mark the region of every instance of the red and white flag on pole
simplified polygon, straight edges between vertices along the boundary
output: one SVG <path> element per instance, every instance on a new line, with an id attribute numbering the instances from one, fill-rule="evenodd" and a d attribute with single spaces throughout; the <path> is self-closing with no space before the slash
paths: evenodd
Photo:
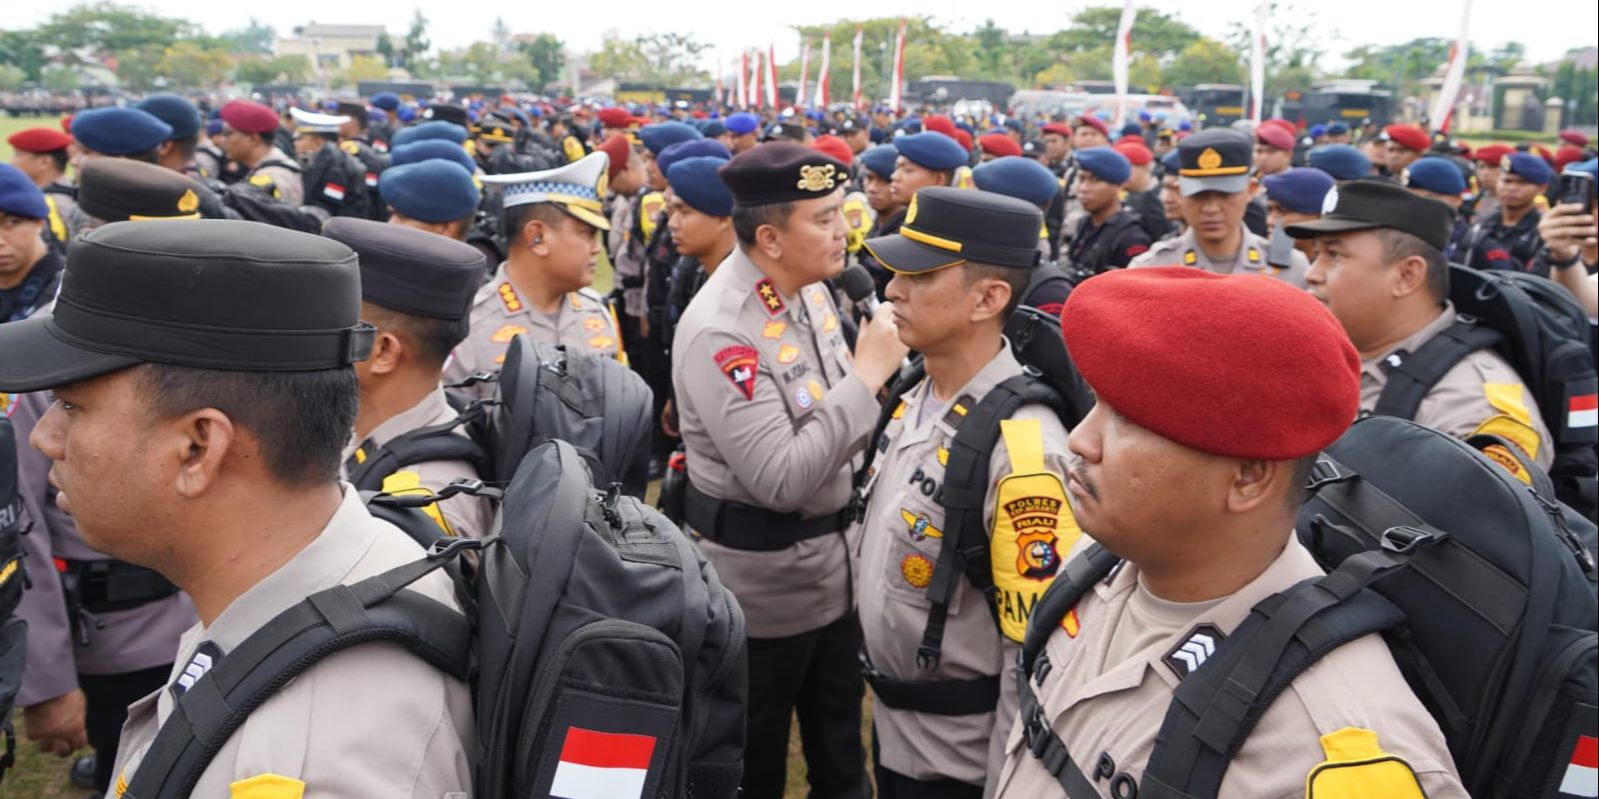
<path id="1" fill-rule="evenodd" d="M 819 109 L 825 109 L 830 101 L 829 93 L 830 51 L 830 33 L 824 34 L 819 72 L 816 84 L 813 106 Z"/>
<path id="2" fill-rule="evenodd" d="M 755 69 L 753 85 L 753 97 L 751 107 L 760 108 L 764 107 L 765 94 L 764 89 L 765 72 L 764 63 L 764 53 L 757 49 L 755 55 Z"/>
<path id="3" fill-rule="evenodd" d="M 1452 115 L 1464 76 L 1469 51 L 1468 34 L 1472 0 L 1464 0 L 1460 30 L 1454 43 L 1452 44 L 1444 82 L 1430 109 L 1429 121 L 1434 131 L 1448 133 Z"/>
<path id="4" fill-rule="evenodd" d="M 863 28 L 858 24 L 853 43 L 853 65 L 852 102 L 857 110 L 861 108 L 862 104 L 861 70 L 863 39 Z"/>
<path id="5" fill-rule="evenodd" d="M 1124 5 L 1120 16 L 1113 53 L 1113 76 L 1117 98 L 1114 127 L 1119 129 L 1125 123 L 1126 97 L 1128 91 L 1130 34 L 1136 18 L 1137 12 L 1133 0 L 1124 0 Z"/>
<path id="6" fill-rule="evenodd" d="M 749 107 L 749 90 L 748 79 L 749 57 L 747 49 L 741 54 L 736 81 L 737 104 L 741 109 Z"/>
<path id="7" fill-rule="evenodd" d="M 807 101 L 807 90 L 810 60 L 810 44 L 807 39 L 802 44 L 801 70 L 795 96 L 794 106 L 803 107 Z"/>
<path id="8" fill-rule="evenodd" d="M 769 107 L 776 109 L 780 107 L 780 98 L 775 61 L 775 46 L 769 42 L 766 64 L 767 72 L 766 76 L 767 82 L 767 101 Z"/>
<path id="9" fill-rule="evenodd" d="M 1599 739 L 1581 734 L 1578 738 L 1571 760 L 1568 764 L 1558 791 L 1562 796 L 1583 797 L 1599 797 Z"/>
<path id="10" fill-rule="evenodd" d="M 713 99 L 715 105 L 720 106 L 725 104 L 724 87 L 724 80 L 722 68 L 722 61 L 718 52 L 716 61 L 717 65 L 716 70 L 716 84 Z"/>
<path id="11" fill-rule="evenodd" d="M 890 104 L 892 111 L 897 115 L 901 109 L 904 60 L 904 52 L 907 29 L 907 22 L 902 18 L 899 24 L 896 36 L 892 84 L 890 91 Z"/>
<path id="12" fill-rule="evenodd" d="M 653 736 L 597 732 L 577 727 L 568 727 L 549 795 L 571 799 L 641 799 L 657 738 Z"/>
<path id="13" fill-rule="evenodd" d="M 1270 15 L 1269 0 L 1261 0 L 1255 9 L 1254 30 L 1251 40 L 1251 56 L 1250 119 L 1257 128 L 1263 118 L 1263 107 L 1267 40 L 1266 39 Z"/>

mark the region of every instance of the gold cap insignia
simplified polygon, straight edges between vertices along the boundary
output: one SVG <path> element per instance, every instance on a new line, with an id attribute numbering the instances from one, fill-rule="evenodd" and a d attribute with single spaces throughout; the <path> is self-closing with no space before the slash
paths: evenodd
<path id="1" fill-rule="evenodd" d="M 1217 168 L 1221 166 L 1223 162 L 1222 156 L 1213 148 L 1207 147 L 1199 156 L 1197 160 L 1197 164 L 1199 168 L 1208 170 Z"/>
<path id="2" fill-rule="evenodd" d="M 901 225 L 913 224 L 918 210 L 918 196 L 914 194 L 907 209 L 905 218 Z"/>
<path id="3" fill-rule="evenodd" d="M 821 165 L 804 165 L 800 167 L 800 180 L 796 183 L 799 190 L 820 192 L 833 189 L 836 184 L 835 173 L 837 168 L 832 164 L 823 164 Z"/>
<path id="4" fill-rule="evenodd" d="M 191 189 L 187 189 L 179 198 L 176 205 L 177 210 L 182 213 L 193 213 L 199 208 L 199 200 L 197 194 Z"/>

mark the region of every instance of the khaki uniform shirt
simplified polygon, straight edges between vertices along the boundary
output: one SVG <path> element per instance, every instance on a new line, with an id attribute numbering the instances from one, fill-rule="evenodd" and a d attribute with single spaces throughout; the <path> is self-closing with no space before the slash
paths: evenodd
<path id="1" fill-rule="evenodd" d="M 288 156 L 277 150 L 273 150 L 263 161 L 248 171 L 246 180 L 250 183 L 272 191 L 275 197 L 288 204 L 297 207 L 305 203 L 302 171 L 295 168 L 297 164 Z"/>
<path id="2" fill-rule="evenodd" d="M 1292 251 L 1290 266 L 1286 269 L 1274 267 L 1266 262 L 1271 242 L 1267 239 L 1256 235 L 1240 224 L 1243 237 L 1239 251 L 1231 262 L 1218 262 L 1211 259 L 1199 245 L 1194 229 L 1190 227 L 1178 236 L 1154 243 L 1149 250 L 1130 261 L 1129 267 L 1182 265 L 1197 267 L 1216 274 L 1256 274 L 1275 277 L 1301 289 L 1307 286 L 1305 276 L 1309 269 L 1309 262 L 1305 255 L 1297 250 Z"/>
<path id="3" fill-rule="evenodd" d="M 1458 363 L 1426 394 L 1415 416 L 1414 422 L 1462 438 L 1480 432 L 1500 435 L 1520 447 L 1528 458 L 1547 471 L 1554 458 L 1554 442 L 1533 396 L 1513 367 L 1493 349 L 1472 352 Z M 1457 316 L 1453 303 L 1448 303 L 1436 319 L 1396 345 L 1381 357 L 1365 360 L 1362 365 L 1360 408 L 1362 412 L 1372 412 L 1388 379 L 1388 359 L 1413 353 L 1455 323 Z"/>
<path id="4" fill-rule="evenodd" d="M 297 793 L 246 792 L 254 784 L 285 780 L 303 782 L 303 799 L 347 799 L 351 797 L 409 797 L 433 799 L 467 799 L 471 786 L 470 754 L 475 744 L 470 688 L 392 643 L 367 643 L 338 652 L 308 668 L 258 707 L 229 738 L 199 778 L 193 797 L 262 796 L 302 796 Z M 369 517 L 353 486 L 343 485 L 343 501 L 320 535 L 288 562 L 240 596 L 207 627 L 197 625 L 184 634 L 169 684 L 132 705 L 122 733 L 112 797 L 131 780 L 162 724 L 173 712 L 186 669 L 204 642 L 220 649 L 222 659 L 273 617 L 317 591 L 369 577 L 422 557 L 420 547 L 391 525 Z M 433 572 L 407 588 L 456 609 L 452 583 L 442 572 Z"/>
<path id="5" fill-rule="evenodd" d="M 645 315 L 646 307 L 643 282 L 646 257 L 645 252 L 646 241 L 635 235 L 636 218 L 641 200 L 639 195 L 619 196 L 614 197 L 610 219 L 611 229 L 608 234 L 609 251 L 618 286 L 623 288 L 623 310 L 629 317 L 641 317 Z"/>
<path id="6" fill-rule="evenodd" d="M 443 383 L 457 382 L 477 372 L 497 373 L 501 368 L 511 339 L 519 334 L 535 342 L 566 346 L 571 352 L 599 354 L 625 361 L 621 337 L 614 314 L 601 295 L 587 288 L 568 293 L 553 317 L 530 306 L 512 282 L 503 263 L 492 279 L 477 292 L 470 316 L 470 332 L 466 340 L 456 347 L 443 371 Z M 466 390 L 482 398 L 493 393 L 492 384 L 479 384 Z"/>
<path id="7" fill-rule="evenodd" d="M 1074 610 L 1076 634 L 1064 627 L 1053 632 L 1044 649 L 1051 666 L 1041 684 L 1034 683 L 1046 720 L 1101 796 L 1127 795 L 1125 782 L 1140 781 L 1179 678 L 1167 655 L 1185 643 L 1198 625 L 1209 623 L 1225 634 L 1237 628 L 1257 602 L 1304 579 L 1324 574 L 1307 551 L 1290 533 L 1284 551 L 1257 578 L 1232 595 L 1208 604 L 1175 633 L 1158 639 L 1116 663 L 1106 657 L 1113 638 L 1130 619 L 1126 613 L 1140 571 L 1129 563 L 1086 593 Z M 1327 759 L 1320 737 L 1350 727 L 1375 731 L 1382 750 L 1406 760 L 1430 799 L 1466 799 L 1439 727 L 1409 688 L 1380 636 L 1375 633 L 1338 647 L 1304 672 L 1272 703 L 1231 763 L 1220 786 L 1219 796 L 1264 799 L 1304 797 L 1308 772 Z M 1026 748 L 1019 723 L 1011 733 L 998 796 L 1032 799 L 1065 796 L 1061 786 Z M 1109 762 L 1111 776 L 1094 779 L 1098 765 Z M 1113 781 L 1123 783 L 1120 794 L 1112 792 Z"/>
<path id="8" fill-rule="evenodd" d="M 688 477 L 697 489 L 710 496 L 810 518 L 839 513 L 849 501 L 853 471 L 878 413 L 878 402 L 859 377 L 854 377 L 837 307 L 822 284 L 805 285 L 796 296 L 782 296 L 744 252 L 736 247 L 690 302 L 673 337 L 672 370 L 680 431 L 686 448 Z M 703 539 L 698 542 L 744 610 L 751 638 L 780 638 L 818 629 L 846 615 L 851 605 L 846 543 L 842 533 L 803 540 L 786 550 L 771 552 L 738 551 Z"/>
<path id="9" fill-rule="evenodd" d="M 940 661 L 931 672 L 918 667 L 917 654 L 931 605 L 925 593 L 947 529 L 940 499 L 948 451 L 961 415 L 952 405 L 974 408 L 995 385 L 1023 372 L 1007 343 L 994 358 L 946 401 L 936 400 L 927 379 L 909 391 L 877 444 L 880 449 L 869 480 L 865 522 L 850 534 L 855 543 L 856 600 L 867 648 L 877 670 L 889 676 L 909 680 L 963 680 L 999 675 L 1002 695 L 996 712 L 959 716 L 897 710 L 878 702 L 874 709 L 874 725 L 880 750 L 877 763 L 890 770 L 916 780 L 950 778 L 978 786 L 997 778 L 1010 723 L 1017 713 L 1016 674 L 1020 645 L 1000 634 L 984 596 L 960 577 L 948 614 Z M 1012 418 L 1040 420 L 1046 469 L 1063 478 L 1067 471 L 1067 431 L 1050 408 L 1036 405 L 1020 408 Z M 1001 436 L 989 460 L 990 487 L 985 502 L 985 526 L 992 531 L 999 480 L 1012 472 L 1009 453 Z M 1029 608 L 1015 601 L 1000 604 L 1023 621 Z M 1056 539 L 1055 567 L 1073 542 Z M 995 568 L 1020 569 L 1014 561 L 1010 564 L 995 563 Z M 1036 580 L 1040 591 L 1049 584 L 1046 578 Z"/>
<path id="10" fill-rule="evenodd" d="M 382 447 L 397 436 L 422 428 L 447 423 L 457 419 L 459 414 L 449 403 L 442 388 L 437 388 L 415 406 L 381 423 L 366 437 L 377 447 Z M 476 538 L 483 538 L 492 527 L 494 507 L 487 499 L 461 494 L 437 503 L 434 507 L 442 515 L 447 531 L 454 535 Z M 413 473 L 419 486 L 435 494 L 451 483 L 461 479 L 480 479 L 476 469 L 466 460 L 422 462 L 405 467 L 402 471 Z M 362 441 L 352 440 L 341 457 L 341 462 L 347 462 Z M 453 432 L 466 437 L 460 427 Z"/>

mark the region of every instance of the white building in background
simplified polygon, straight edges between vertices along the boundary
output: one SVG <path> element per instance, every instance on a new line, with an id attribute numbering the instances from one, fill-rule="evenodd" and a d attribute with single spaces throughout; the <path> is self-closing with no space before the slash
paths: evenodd
<path id="1" fill-rule="evenodd" d="M 298 55 L 306 57 L 315 72 L 320 73 L 349 68 L 355 57 L 360 55 L 378 56 L 378 41 L 386 29 L 381 25 L 344 25 L 311 23 L 294 29 L 294 36 L 277 38 L 273 48 L 276 56 Z"/>

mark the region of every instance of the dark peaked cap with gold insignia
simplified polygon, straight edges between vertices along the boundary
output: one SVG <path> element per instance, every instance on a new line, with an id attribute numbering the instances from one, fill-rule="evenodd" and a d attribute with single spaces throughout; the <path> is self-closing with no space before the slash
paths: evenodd
<path id="1" fill-rule="evenodd" d="M 790 141 L 778 141 L 759 145 L 732 159 L 717 172 L 733 194 L 736 205 L 745 207 L 797 201 L 827 196 L 848 182 L 848 167 L 841 162 L 807 145 Z"/>
<path id="2" fill-rule="evenodd" d="M 1190 196 L 1204 192 L 1213 191 L 1234 194 L 1247 190 L 1252 163 L 1253 145 L 1250 137 L 1239 131 L 1228 129 L 1203 130 L 1179 142 L 1179 186 L 1182 196 Z"/>
<path id="3" fill-rule="evenodd" d="M 199 185 L 191 179 L 177 172 L 153 164 L 120 158 L 93 158 L 85 161 L 79 170 L 77 201 L 84 212 L 104 222 L 145 221 L 160 219 L 200 219 Z"/>
<path id="4" fill-rule="evenodd" d="M 929 187 L 915 193 L 897 234 L 867 240 L 864 247 L 891 271 L 904 274 L 924 273 L 968 262 L 1015 268 L 1034 268 L 1039 260 L 1038 239 L 1044 221 L 1038 206 L 1019 199 L 991 192 L 944 187 Z"/>
<path id="5" fill-rule="evenodd" d="M 314 371 L 343 367 L 368 357 L 374 330 L 359 320 L 361 289 L 356 255 L 346 246 L 328 238 L 252 222 L 227 220 L 114 222 L 77 238 L 53 313 L 0 326 L 0 392 L 38 391 L 96 377 L 146 362 L 206 369 L 258 372 Z"/>

